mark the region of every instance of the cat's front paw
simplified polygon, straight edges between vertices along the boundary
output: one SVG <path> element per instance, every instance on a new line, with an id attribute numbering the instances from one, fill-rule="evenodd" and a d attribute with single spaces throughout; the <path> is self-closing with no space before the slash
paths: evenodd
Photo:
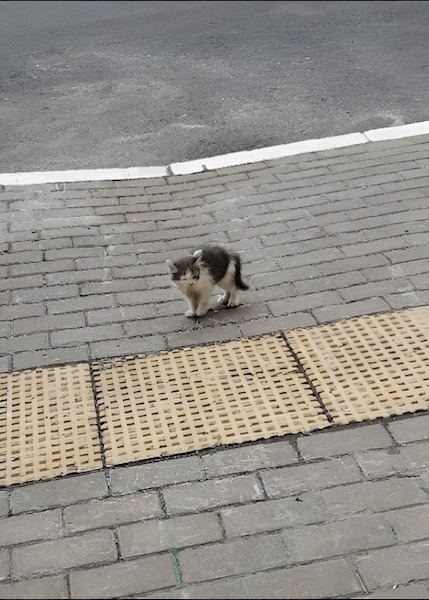
<path id="1" fill-rule="evenodd" d="M 206 315 L 207 313 L 207 309 L 197 309 L 196 316 L 200 317 Z"/>
<path id="2" fill-rule="evenodd" d="M 195 312 L 191 310 L 188 310 L 185 312 L 185 316 L 191 318 L 197 316 Z"/>

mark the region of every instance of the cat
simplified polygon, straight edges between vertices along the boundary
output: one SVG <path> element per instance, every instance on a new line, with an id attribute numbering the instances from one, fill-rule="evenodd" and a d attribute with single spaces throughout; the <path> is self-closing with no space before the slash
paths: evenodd
<path id="1" fill-rule="evenodd" d="M 219 298 L 218 303 L 230 307 L 235 307 L 239 305 L 238 290 L 248 290 L 248 285 L 241 279 L 241 260 L 238 254 L 232 253 L 219 246 L 205 246 L 201 249 L 194 251 L 192 255 L 177 260 L 173 262 L 169 260 L 166 261 L 171 272 L 172 280 L 187 299 L 189 304 L 189 308 L 184 315 L 188 317 L 199 317 L 207 314 L 209 301 L 213 289 L 216 285 L 224 290 L 224 294 Z"/>

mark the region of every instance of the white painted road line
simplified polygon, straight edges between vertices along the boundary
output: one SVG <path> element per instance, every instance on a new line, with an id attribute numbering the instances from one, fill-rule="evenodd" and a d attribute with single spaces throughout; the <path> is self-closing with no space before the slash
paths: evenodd
<path id="1" fill-rule="evenodd" d="M 179 162 L 164 166 L 99 169 L 86 170 L 52 171 L 17 173 L 6 173 L 0 174 L 0 185 L 27 185 L 49 183 L 69 183 L 73 182 L 126 180 L 164 177 L 170 174 L 179 175 L 191 174 L 234 166 L 243 165 L 291 156 L 345 147 L 379 141 L 399 139 L 415 136 L 429 134 L 429 120 L 424 122 L 372 130 L 361 133 L 355 133 L 318 139 L 308 140 L 247 151 L 238 152 L 185 162 Z"/>

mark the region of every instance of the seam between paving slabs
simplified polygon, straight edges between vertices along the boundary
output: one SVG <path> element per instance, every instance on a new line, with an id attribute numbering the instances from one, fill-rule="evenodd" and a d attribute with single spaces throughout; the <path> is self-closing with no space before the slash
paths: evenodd
<path id="1" fill-rule="evenodd" d="M 326 406 L 311 379 L 307 373 L 299 358 L 290 343 L 285 332 L 281 330 L 280 334 L 283 338 L 291 354 L 297 365 L 299 372 L 303 375 L 313 394 L 316 399 L 319 403 L 323 412 L 326 416 L 329 422 L 333 425 L 336 425 L 333 417 Z"/>
<path id="2" fill-rule="evenodd" d="M 97 392 L 94 377 L 94 372 L 92 366 L 92 362 L 88 362 L 92 392 L 94 406 L 96 418 L 96 422 L 98 437 L 100 448 L 100 454 L 102 465 L 102 470 L 107 470 L 104 439 L 102 431 L 101 422 L 101 418 L 100 414 L 98 401 L 97 396 Z M 106 478 L 108 487 L 110 488 L 110 482 L 109 478 Z"/>

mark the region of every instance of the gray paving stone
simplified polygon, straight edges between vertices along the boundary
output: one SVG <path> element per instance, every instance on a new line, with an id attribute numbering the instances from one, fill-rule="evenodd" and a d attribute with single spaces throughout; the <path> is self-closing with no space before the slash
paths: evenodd
<path id="1" fill-rule="evenodd" d="M 213 513 L 208 513 L 158 520 L 152 520 L 119 527 L 118 536 L 122 557 L 127 558 L 169 550 L 176 549 L 213 542 L 220 541 L 223 536 L 218 516 Z"/>
<path id="2" fill-rule="evenodd" d="M 132 338 L 117 339 L 102 341 L 93 341 L 89 343 L 91 356 L 93 359 L 105 357 L 112 357 L 126 355 L 134 355 L 149 352 L 153 353 L 166 349 L 166 345 L 162 335 L 155 335 L 151 336 L 144 336 Z"/>
<path id="3" fill-rule="evenodd" d="M 164 513 L 161 506 L 159 497 L 156 492 L 151 491 L 146 493 L 139 493 L 113 498 L 108 498 L 81 503 L 66 507 L 64 510 L 64 520 L 69 532 L 73 533 L 106 527 L 111 527 L 127 523 L 131 523 L 162 516 Z"/>
<path id="4" fill-rule="evenodd" d="M 49 301 L 47 303 L 47 309 L 48 315 L 52 315 L 63 314 L 71 312 L 91 310 L 101 308 L 109 308 L 115 306 L 116 302 L 114 296 L 106 293 L 100 296 L 92 296 L 74 297 L 65 299 Z"/>
<path id="5" fill-rule="evenodd" d="M 406 223 L 390 224 L 365 231 L 365 237 L 366 241 L 376 242 L 379 241 L 384 244 L 384 239 L 389 238 L 395 239 L 398 244 L 398 249 L 410 246 L 420 245 L 417 242 L 408 236 L 413 232 L 420 232 L 424 231 L 425 227 L 424 221 L 414 221 Z M 384 253 L 390 249 L 385 248 Z"/>
<path id="6" fill-rule="evenodd" d="M 177 291 L 172 288 L 170 289 L 162 289 L 148 290 L 143 293 L 140 291 L 131 291 L 117 294 L 117 300 L 120 305 L 136 305 L 134 304 L 143 305 L 153 303 L 157 303 L 161 301 L 176 300 L 180 297 Z M 137 315 L 133 318 L 138 318 Z M 155 311 L 151 314 L 154 315 Z"/>
<path id="7" fill-rule="evenodd" d="M 0 547 L 0 581 L 2 581 L 8 578 L 9 576 L 10 553 L 11 552 L 7 549 L 1 549 Z"/>
<path id="8" fill-rule="evenodd" d="M 116 495 L 132 493 L 136 491 L 162 487 L 179 483 L 192 481 L 196 481 L 205 479 L 205 474 L 200 459 L 195 456 L 180 458 L 173 458 L 165 460 L 157 461 L 153 463 L 114 468 L 109 471 L 112 493 Z"/>
<path id="9" fill-rule="evenodd" d="M 42 252 L 38 251 L 33 251 L 31 252 L 20 252 L 0 253 L 0 265 L 11 265 L 33 263 L 39 262 L 43 260 L 43 256 Z"/>
<path id="10" fill-rule="evenodd" d="M 106 497 L 108 493 L 107 485 L 104 473 L 89 473 L 60 479 L 47 482 L 36 483 L 12 489 L 10 498 L 11 510 L 13 514 L 19 514 L 25 512 L 41 510 L 54 507 L 65 506 L 86 500 Z"/>
<path id="11" fill-rule="evenodd" d="M 279 300 L 267 303 L 274 316 L 287 315 L 294 312 L 300 312 L 309 309 L 313 309 L 324 306 L 341 304 L 342 300 L 338 293 L 333 291 L 326 291 L 317 293 L 309 294 L 295 298 L 286 300 Z"/>
<path id="12" fill-rule="evenodd" d="M 87 315 L 88 325 L 101 325 L 110 324 L 114 322 L 121 322 L 136 319 L 149 319 L 155 316 L 155 307 L 148 305 L 144 305 L 142 306 L 105 308 L 96 310 L 88 310 Z"/>
<path id="13" fill-rule="evenodd" d="M 103 530 L 76 536 L 33 544 L 28 546 L 20 546 L 12 548 L 12 575 L 17 578 L 40 574 L 49 573 L 65 569 L 106 562 L 116 561 L 117 553 L 112 532 L 107 530 Z"/>
<path id="14" fill-rule="evenodd" d="M 11 335 L 12 331 L 12 322 L 8 322 L 4 321 L 0 323 L 0 337 L 4 338 L 8 338 Z"/>
<path id="15" fill-rule="evenodd" d="M 86 342 L 94 342 L 111 339 L 115 340 L 125 333 L 124 332 L 122 325 L 118 323 L 119 324 L 113 324 L 62 330 L 61 329 L 51 332 L 51 342 L 54 347 L 61 347 L 85 343 Z"/>
<path id="16" fill-rule="evenodd" d="M 14 327 L 14 331 L 15 335 L 26 334 L 35 332 L 52 331 L 59 328 L 63 329 L 81 327 L 85 327 L 85 319 L 83 313 L 75 313 L 71 314 L 42 316 L 36 316 L 28 318 L 23 318 L 15 322 Z"/>
<path id="17" fill-rule="evenodd" d="M 390 305 L 392 309 L 397 310 L 419 306 L 426 305 L 427 303 L 427 298 L 429 295 L 427 292 L 415 292 L 411 291 L 398 294 L 394 294 L 386 295 L 385 300 Z"/>
<path id="18" fill-rule="evenodd" d="M 293 286 L 293 285 L 287 283 L 258 289 L 252 292 L 252 297 L 253 301 L 260 302 L 265 302 L 280 299 L 284 300 L 284 299 L 296 297 L 298 296 L 297 292 Z"/>
<path id="19" fill-rule="evenodd" d="M 68 248 L 57 248 L 45 251 L 45 260 L 53 260 L 70 258 L 97 257 L 104 255 L 104 249 L 99 247 L 76 247 L 72 248 L 66 247 Z M 79 211 L 82 209 L 76 209 Z"/>
<path id="20" fill-rule="evenodd" d="M 9 495 L 8 491 L 0 491 L 0 517 L 4 517 L 8 515 L 9 513 Z"/>
<path id="21" fill-rule="evenodd" d="M 334 431 L 326 431 L 322 433 L 315 433 L 298 438 L 297 442 L 299 450 L 304 459 L 308 460 L 350 453 L 375 448 L 392 447 L 392 441 L 389 435 L 382 425 L 378 424 L 375 424 L 353 429 L 338 429 Z"/>
<path id="22" fill-rule="evenodd" d="M 310 523 L 317 523 L 329 519 L 330 514 L 319 494 L 310 492 L 300 495 L 298 500 L 294 497 L 271 500 L 222 509 L 220 514 L 222 519 L 227 537 L 238 537 L 279 530 L 288 527 L 293 527 Z"/>
<path id="23" fill-rule="evenodd" d="M 381 312 L 389 312 L 390 308 L 389 304 L 381 298 L 371 298 L 371 299 L 359 301 L 355 301 L 348 304 L 342 305 L 329 306 L 321 308 L 315 308 L 311 310 L 318 323 L 323 323 L 369 314 Z"/>
<path id="24" fill-rule="evenodd" d="M 81 362 L 86 362 L 89 357 L 88 349 L 85 344 L 78 347 L 61 348 L 36 350 L 20 352 L 13 355 L 13 365 L 14 369 L 25 369 L 29 368 L 72 363 Z"/>
<path id="25" fill-rule="evenodd" d="M 135 255 L 129 255 L 115 256 L 107 255 L 109 256 L 84 258 L 74 260 L 78 271 L 82 271 L 88 269 L 101 269 L 105 268 L 126 266 L 133 265 L 138 265 L 140 261 Z"/>
<path id="26" fill-rule="evenodd" d="M 24 319 L 28 317 L 37 317 L 45 314 L 45 305 L 41 303 L 29 304 L 13 305 L 2 307 L 2 310 L 0 312 L 0 321 L 16 320 L 20 319 Z"/>
<path id="27" fill-rule="evenodd" d="M 183 573 L 184 581 L 191 583 L 254 572 L 282 566 L 288 563 L 287 553 L 279 534 L 271 534 L 250 537 L 221 543 L 212 544 L 201 547 L 186 549 L 179 552 L 179 560 Z"/>
<path id="28" fill-rule="evenodd" d="M 387 427 L 394 438 L 398 443 L 403 444 L 419 440 L 429 439 L 429 415 L 416 416 L 410 418 L 388 423 Z"/>
<path id="29" fill-rule="evenodd" d="M 13 294 L 13 302 L 18 304 L 25 303 L 41 302 L 59 298 L 76 298 L 79 293 L 78 285 L 61 285 L 59 286 L 51 286 L 37 287 L 35 286 L 29 289 L 18 289 Z M 27 277 L 26 279 L 31 279 L 31 277 Z"/>
<path id="30" fill-rule="evenodd" d="M 338 487 L 322 491 L 322 496 L 333 515 L 342 515 L 359 512 L 367 510 L 376 512 L 398 508 L 410 505 L 422 504 L 428 502 L 428 497 L 415 480 L 408 478 L 395 479 L 373 482 L 362 482 Z"/>
<path id="31" fill-rule="evenodd" d="M 60 273 L 64 279 L 64 283 L 73 283 L 73 281 L 68 281 L 67 279 L 72 277 L 71 273 L 75 272 L 75 265 L 73 259 L 65 259 L 63 260 L 58 260 L 49 262 L 45 261 L 34 263 L 25 263 L 15 266 L 11 266 L 10 270 L 13 277 L 36 274 L 40 273 L 43 274 L 47 274 L 46 278 L 48 285 L 51 279 L 59 278 L 59 284 L 63 283 L 58 275 Z"/>
<path id="32" fill-rule="evenodd" d="M 2 342 L 2 352 L 10 352 L 14 353 L 22 351 L 40 350 L 49 346 L 48 333 L 39 333 L 35 334 L 12 336 L 10 336 Z"/>
<path id="33" fill-rule="evenodd" d="M 294 286 L 299 293 L 306 294 L 310 294 L 316 292 L 320 292 L 328 290 L 334 290 L 348 286 L 354 286 L 354 285 L 366 283 L 365 277 L 361 274 L 355 271 L 350 273 L 345 273 L 323 277 L 319 277 L 315 279 L 294 282 Z"/>
<path id="34" fill-rule="evenodd" d="M 264 598 L 277 599 L 291 598 L 314 599 L 341 597 L 349 597 L 350 594 L 362 592 L 362 588 L 354 572 L 347 562 L 341 558 L 299 566 L 258 573 L 249 576 L 244 579 L 244 585 L 247 592 L 247 597 L 258 599 Z"/>
<path id="35" fill-rule="evenodd" d="M 77 283 L 84 283 L 94 281 L 107 281 L 111 280 L 111 268 L 99 269 L 91 269 L 83 271 L 74 271 L 74 261 L 73 264 L 73 268 L 67 271 L 64 269 L 57 269 L 57 271 L 47 275 L 46 278 L 47 285 L 61 285 Z"/>
<path id="36" fill-rule="evenodd" d="M 422 539 L 429 538 L 429 501 L 428 504 L 420 505 L 415 507 L 392 510 L 382 514 L 384 518 L 392 527 L 400 543 L 405 542 L 405 543 Z"/>
<path id="37" fill-rule="evenodd" d="M 236 325 L 229 324 L 224 326 L 214 327 L 208 327 L 200 330 L 180 332 L 169 334 L 167 336 L 167 347 L 172 348 L 192 346 L 199 344 L 202 344 L 216 342 L 223 342 L 235 339 L 239 339 L 241 336 L 241 329 Z"/>
<path id="38" fill-rule="evenodd" d="M 372 281 L 376 281 L 384 279 L 391 279 L 397 277 L 406 277 L 421 273 L 427 273 L 429 270 L 429 265 L 427 259 L 422 259 L 403 263 L 399 263 L 389 266 L 369 268 L 362 271 L 365 277 Z"/>
<path id="39" fill-rule="evenodd" d="M 55 600 L 65 599 L 69 598 L 66 575 L 56 575 L 52 576 L 18 581 L 11 583 L 5 583 L 0 585 L 0 598 L 12 600 L 25 600 L 29 598 L 35 599 L 46 600 L 50 599 Z"/>
<path id="40" fill-rule="evenodd" d="M 283 466 L 289 464 L 297 462 L 298 459 L 297 454 L 289 442 L 281 440 L 268 443 L 261 442 L 248 446 L 223 450 L 218 450 L 212 453 L 203 455 L 202 460 L 203 466 L 208 477 L 217 477 L 237 473 L 242 473 L 266 468 Z"/>
<path id="41" fill-rule="evenodd" d="M 7 356 L 2 356 L 4 357 L 0 357 L 0 372 L 7 372 L 13 369 L 11 367 L 12 361 L 11 357 Z"/>
<path id="42" fill-rule="evenodd" d="M 111 565 L 83 570 L 73 571 L 70 575 L 70 597 L 74 599 L 94 598 L 101 599 L 125 597 L 174 586 L 176 581 L 170 557 L 166 555 L 147 557 L 138 560 L 117 562 Z"/>
<path id="43" fill-rule="evenodd" d="M 174 486 L 164 490 L 163 494 L 166 505 L 167 512 L 171 514 L 197 512 L 231 504 L 248 502 L 254 500 L 259 500 L 263 498 L 263 493 L 259 483 L 255 475 L 243 475 L 234 477 L 222 479 L 213 479 L 208 481 L 187 483 Z"/>
<path id="44" fill-rule="evenodd" d="M 243 303 L 239 306 L 232 309 L 218 308 L 215 299 L 213 303 L 213 309 L 209 311 L 204 318 L 203 322 L 206 327 L 217 327 L 224 324 L 238 324 L 251 322 L 255 320 L 270 317 L 270 312 L 265 302 L 257 302 L 254 297 L 249 298 L 247 293 L 245 297 L 244 294 L 241 299 Z M 187 326 L 189 329 L 189 320 L 185 318 L 187 322 Z"/>
<path id="45" fill-rule="evenodd" d="M 410 278 L 411 283 L 415 286 L 416 289 L 421 290 L 425 290 L 429 289 L 429 276 L 426 272 L 424 274 L 416 276 Z"/>
<path id="46" fill-rule="evenodd" d="M 282 258 L 278 258 L 279 265 L 283 268 L 293 268 L 308 265 L 315 265 L 318 269 L 324 262 L 337 261 L 344 258 L 344 256 L 340 249 L 334 248 L 329 248 L 325 250 L 319 250 Z"/>
<path id="47" fill-rule="evenodd" d="M 247 598 L 243 583 L 243 577 L 230 578 L 212 581 L 200 584 L 186 585 L 180 588 L 175 588 L 165 591 L 160 591 L 154 594 L 147 594 L 143 596 L 138 596 L 141 598 L 157 600 L 177 599 L 206 600 L 219 600 L 220 597 L 224 600 L 240 600 Z"/>
<path id="48" fill-rule="evenodd" d="M 395 545 L 396 540 L 392 528 L 378 515 L 360 515 L 338 522 L 309 525 L 290 530 L 286 529 L 282 535 L 291 561 L 296 563 L 307 562 L 319 559 L 366 551 L 373 548 Z"/>
<path id="49" fill-rule="evenodd" d="M 40 513 L 7 517 L 0 520 L 0 546 L 13 546 L 17 544 L 38 540 L 57 538 L 63 534 L 61 511 L 57 509 L 44 511 Z"/>
<path id="50" fill-rule="evenodd" d="M 344 258 L 334 261 L 325 263 L 318 265 L 318 268 L 326 275 L 338 274 L 346 272 L 350 272 L 356 270 L 357 264 L 356 259 L 350 258 Z M 390 264 L 386 257 L 381 254 L 372 254 L 367 256 L 359 258 L 359 270 L 378 267 Z"/>
<path id="51" fill-rule="evenodd" d="M 356 459 L 362 471 L 367 479 L 379 479 L 396 475 L 404 476 L 408 477 L 417 475 L 426 470 L 429 463 L 429 441 L 427 442 L 419 442 L 402 447 L 395 450 L 391 449 L 370 450 L 366 452 L 356 454 Z"/>
<path id="52" fill-rule="evenodd" d="M 342 247 L 342 250 L 345 255 L 351 257 L 357 257 L 365 255 L 383 252 L 388 250 L 392 250 L 406 248 L 411 244 L 406 237 L 399 237 L 401 236 L 381 239 L 382 232 L 375 231 L 373 235 L 378 238 L 373 241 L 357 243 Z"/>
<path id="53" fill-rule="evenodd" d="M 386 257 L 393 263 L 399 263 L 429 258 L 429 248 L 427 244 L 426 245 L 410 248 L 403 250 L 399 250 L 388 252 L 386 252 Z"/>
<path id="54" fill-rule="evenodd" d="M 84 296 L 93 294 L 122 292 L 131 291 L 140 291 L 148 289 L 146 280 L 134 279 L 127 280 L 123 279 L 98 283 L 89 283 L 81 285 L 80 294 Z M 152 266 L 159 268 L 157 264 Z"/>
<path id="55" fill-rule="evenodd" d="M 429 596 L 428 588 L 421 584 L 416 584 L 412 583 L 403 586 L 390 588 L 381 589 L 376 592 L 363 596 L 358 597 L 362 599 L 364 598 L 370 600 L 381 600 L 388 599 L 386 600 L 427 599 Z"/>
<path id="56" fill-rule="evenodd" d="M 244 336 L 257 336 L 268 333 L 273 333 L 282 330 L 286 331 L 300 327 L 305 327 L 312 326 L 317 324 L 316 320 L 309 313 L 297 312 L 289 316 L 260 318 L 249 322 L 240 323 L 240 330 Z"/>
<path id="57" fill-rule="evenodd" d="M 0 281 L 0 290 L 21 290 L 29 287 L 31 293 L 31 288 L 36 288 L 43 285 L 43 275 L 39 274 L 25 277 L 8 277 L 6 280 L 6 273 L 1 276 L 5 278 Z"/>
<path id="58" fill-rule="evenodd" d="M 400 278 L 387 281 L 374 282 L 362 285 L 358 285 L 348 288 L 340 289 L 339 291 L 341 295 L 347 302 L 376 297 L 383 297 L 388 294 L 395 293 L 401 293 L 413 290 L 414 287 L 409 280 Z"/>
<path id="59" fill-rule="evenodd" d="M 335 458 L 320 462 L 268 470 L 261 473 L 262 480 L 269 497 L 276 498 L 296 494 L 307 491 L 321 489 L 333 486 L 342 486 L 343 484 L 361 481 L 361 476 L 357 465 L 350 456 L 343 458 Z"/>
<path id="60" fill-rule="evenodd" d="M 364 582 L 370 590 L 375 590 L 381 587 L 392 587 L 395 585 L 404 584 L 427 577 L 428 551 L 428 546 L 427 541 L 421 541 L 416 543 L 369 551 L 366 555 L 356 558 L 355 563 L 360 574 Z"/>

